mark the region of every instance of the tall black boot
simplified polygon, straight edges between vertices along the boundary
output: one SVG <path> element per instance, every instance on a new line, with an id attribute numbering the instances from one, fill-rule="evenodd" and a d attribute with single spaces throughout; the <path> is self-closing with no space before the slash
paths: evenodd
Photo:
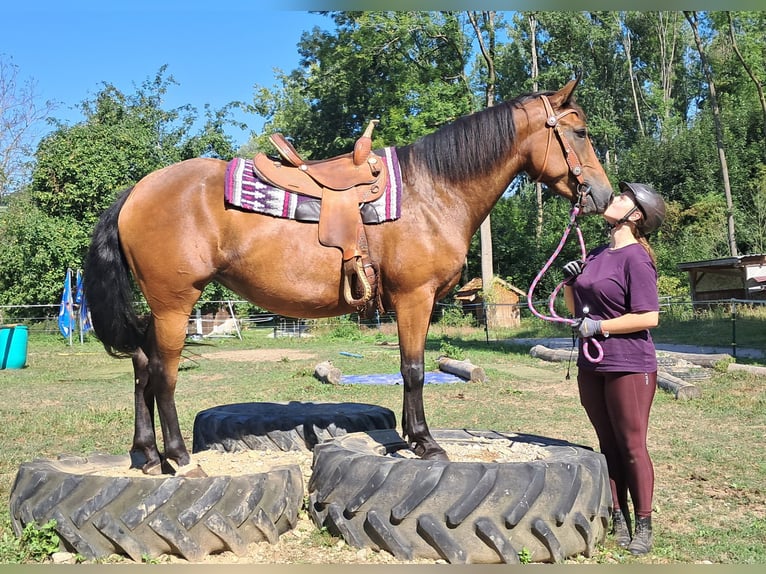
<path id="1" fill-rule="evenodd" d="M 651 516 L 645 517 L 636 517 L 636 528 L 634 536 L 628 547 L 629 552 L 634 555 L 641 555 L 646 554 L 652 549 L 653 541 Z"/>
<path id="2" fill-rule="evenodd" d="M 620 509 L 615 509 L 612 516 L 612 533 L 618 546 L 622 548 L 627 548 L 631 541 L 631 529 L 630 518 L 623 513 Z"/>

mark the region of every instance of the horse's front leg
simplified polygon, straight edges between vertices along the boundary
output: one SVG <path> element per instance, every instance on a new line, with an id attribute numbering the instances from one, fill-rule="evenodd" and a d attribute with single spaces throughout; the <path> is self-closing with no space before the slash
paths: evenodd
<path id="1" fill-rule="evenodd" d="M 403 435 L 418 456 L 424 459 L 435 460 L 449 460 L 445 451 L 432 437 L 426 421 L 423 398 L 424 374 L 424 355 L 426 338 L 432 306 L 432 301 L 430 305 L 421 305 L 418 310 L 409 309 L 404 313 L 396 312 L 400 346 L 401 370 L 404 386 L 402 421 Z"/>
<path id="2" fill-rule="evenodd" d="M 134 433 L 133 442 L 130 453 L 131 467 L 136 468 L 141 468 L 144 473 L 153 475 L 161 473 L 161 459 L 157 446 L 154 425 L 154 394 L 150 384 L 149 367 L 149 360 L 143 349 L 139 349 L 131 356 L 134 370 Z"/>

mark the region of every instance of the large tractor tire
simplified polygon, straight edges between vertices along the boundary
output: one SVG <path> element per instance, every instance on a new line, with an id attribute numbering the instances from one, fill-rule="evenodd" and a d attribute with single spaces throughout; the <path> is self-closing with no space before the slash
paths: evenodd
<path id="1" fill-rule="evenodd" d="M 612 505 L 605 460 L 601 454 L 577 445 L 536 436 L 488 431 L 438 430 L 431 433 L 449 454 L 453 447 L 487 445 L 532 454 L 505 461 L 457 461 L 430 461 L 401 456 L 409 447 L 396 432 L 391 430 L 349 434 L 319 445 L 314 450 L 314 470 L 309 484 L 310 512 L 314 522 L 354 547 L 388 551 L 399 559 L 442 559 L 452 563 L 479 563 L 558 562 L 581 553 L 589 557 L 597 544 L 604 541 Z"/>
<path id="2" fill-rule="evenodd" d="M 348 433 L 379 429 L 392 429 L 396 427 L 395 414 L 389 409 L 376 405 L 357 403 L 308 403 L 294 401 L 287 403 L 241 403 L 218 406 L 199 412 L 194 420 L 192 452 L 211 450 L 230 452 L 249 450 L 279 450 L 283 451 L 312 450 L 316 444 Z"/>
<path id="3" fill-rule="evenodd" d="M 304 495 L 302 474 L 298 465 L 277 466 L 265 473 L 236 476 L 216 476 L 197 478 L 167 476 L 157 477 L 143 475 L 137 470 L 130 470 L 130 456 L 97 455 L 86 457 L 60 457 L 56 460 L 40 459 L 21 464 L 10 495 L 10 514 L 14 531 L 18 537 L 26 525 L 33 522 L 42 525 L 54 518 L 63 549 L 93 559 L 122 553 L 137 562 L 164 554 L 174 554 L 191 561 L 198 561 L 207 555 L 229 550 L 243 556 L 249 543 L 265 541 L 275 544 L 280 535 L 295 526 Z"/>

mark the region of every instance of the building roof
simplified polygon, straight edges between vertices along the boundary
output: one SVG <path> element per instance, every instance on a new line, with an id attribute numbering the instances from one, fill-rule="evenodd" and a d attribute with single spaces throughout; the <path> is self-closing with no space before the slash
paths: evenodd
<path id="1" fill-rule="evenodd" d="M 726 269 L 746 267 L 752 265 L 762 265 L 766 264 L 766 254 L 753 254 L 751 255 L 745 255 L 716 259 L 680 263 L 676 266 L 680 270 L 707 269 L 711 270 L 718 269 Z"/>

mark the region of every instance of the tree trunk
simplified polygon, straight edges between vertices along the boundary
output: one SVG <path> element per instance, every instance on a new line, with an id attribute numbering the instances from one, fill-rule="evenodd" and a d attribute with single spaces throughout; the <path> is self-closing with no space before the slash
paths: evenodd
<path id="1" fill-rule="evenodd" d="M 537 21 L 534 11 L 528 17 L 530 33 L 531 69 L 531 76 L 533 83 L 532 91 L 537 92 L 539 88 L 537 80 L 539 73 L 537 53 L 536 31 Z M 540 245 L 542 234 L 543 216 L 542 193 L 542 183 L 535 181 L 536 213 L 536 222 L 535 239 L 538 246 Z"/>
<path id="2" fill-rule="evenodd" d="M 685 11 L 684 13 L 691 27 L 699 54 L 703 71 L 707 80 L 711 99 L 711 106 L 713 114 L 716 136 L 716 141 L 722 173 L 722 176 L 727 207 L 728 238 L 731 257 L 739 255 L 736 244 L 733 209 L 733 204 L 722 127 L 712 67 L 708 63 L 697 25 L 697 16 L 695 11 Z"/>
<path id="3" fill-rule="evenodd" d="M 676 47 L 678 35 L 678 12 L 658 12 L 657 22 L 658 42 L 660 54 L 660 67 L 663 98 L 664 120 L 669 120 L 671 109 L 670 105 L 674 75 L 673 70 L 676 52 Z"/>
<path id="4" fill-rule="evenodd" d="M 635 112 L 640 133 L 642 137 L 645 136 L 645 129 L 642 121 L 636 86 L 636 82 L 633 67 L 631 52 L 631 42 L 630 31 L 621 19 L 619 15 L 615 13 L 615 18 L 622 29 L 622 42 L 625 53 L 625 57 L 628 69 L 632 94 Z"/>
<path id="5" fill-rule="evenodd" d="M 468 16 L 474 29 L 481 52 L 487 67 L 486 102 L 487 107 L 493 106 L 495 97 L 496 73 L 494 64 L 495 52 L 495 13 L 491 11 L 482 12 L 483 25 L 487 35 L 486 43 L 481 27 L 477 19 L 477 13 L 469 11 Z M 482 281 L 483 289 L 487 294 L 491 291 L 494 276 L 493 259 L 493 249 L 491 231 L 491 219 L 489 213 L 480 226 L 481 259 Z"/>

